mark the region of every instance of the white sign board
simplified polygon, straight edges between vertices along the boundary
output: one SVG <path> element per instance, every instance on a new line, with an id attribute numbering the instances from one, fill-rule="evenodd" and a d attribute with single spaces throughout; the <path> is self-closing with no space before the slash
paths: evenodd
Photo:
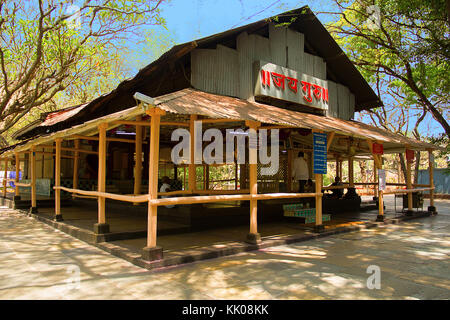
<path id="1" fill-rule="evenodd" d="M 378 176 L 379 190 L 386 190 L 386 173 L 384 169 L 378 169 Z"/>
<path id="2" fill-rule="evenodd" d="M 255 88 L 255 96 L 263 96 L 275 98 L 304 105 L 311 107 L 327 110 L 329 101 L 328 92 L 328 82 L 324 80 L 270 63 L 262 61 L 255 61 L 254 66 L 254 73 L 256 77 Z"/>

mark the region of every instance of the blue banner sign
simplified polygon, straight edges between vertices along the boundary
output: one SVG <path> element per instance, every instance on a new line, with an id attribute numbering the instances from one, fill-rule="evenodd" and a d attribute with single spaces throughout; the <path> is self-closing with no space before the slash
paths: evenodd
<path id="1" fill-rule="evenodd" d="M 313 133 L 313 172 L 316 174 L 327 174 L 327 135 L 323 133 Z"/>

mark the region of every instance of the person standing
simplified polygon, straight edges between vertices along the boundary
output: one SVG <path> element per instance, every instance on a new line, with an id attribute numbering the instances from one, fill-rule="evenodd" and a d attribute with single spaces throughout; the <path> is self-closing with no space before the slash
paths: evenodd
<path id="1" fill-rule="evenodd" d="M 293 163 L 292 176 L 294 180 L 298 180 L 299 184 L 299 192 L 304 194 L 305 190 L 305 186 L 306 182 L 309 178 L 309 170 L 308 165 L 305 159 L 304 158 L 304 154 L 303 152 L 299 152 L 297 157 L 294 159 Z"/>

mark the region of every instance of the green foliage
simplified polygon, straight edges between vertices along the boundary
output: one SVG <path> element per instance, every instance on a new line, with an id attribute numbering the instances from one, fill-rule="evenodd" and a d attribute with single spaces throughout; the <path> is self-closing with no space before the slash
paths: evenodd
<path id="1" fill-rule="evenodd" d="M 405 110 L 410 109 L 421 110 L 425 108 L 443 128 L 448 135 L 450 131 L 447 120 L 450 86 L 450 37 L 445 0 L 426 1 L 418 0 L 361 0 L 355 1 L 335 0 L 341 10 L 338 14 L 338 19 L 327 26 L 339 44 L 354 62 L 362 74 L 379 92 L 384 90 L 390 95 L 382 98 Z M 373 9 L 374 3 L 380 11 Z"/>
<path id="2" fill-rule="evenodd" d="M 167 0 L 102 0 L 82 2 L 64 1 L 29 1 L 21 0 L 13 2 L 0 0 L 0 115 L 0 133 L 3 137 L 3 144 L 11 133 L 35 119 L 40 113 L 86 102 L 101 94 L 106 93 L 113 89 L 128 73 L 124 55 L 130 43 L 137 43 L 146 38 L 140 38 L 142 28 L 151 25 L 165 25 L 165 20 L 160 14 L 160 4 Z"/>

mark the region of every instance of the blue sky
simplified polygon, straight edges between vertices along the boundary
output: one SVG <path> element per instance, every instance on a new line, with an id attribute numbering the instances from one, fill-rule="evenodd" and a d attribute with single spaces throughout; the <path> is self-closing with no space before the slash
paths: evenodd
<path id="1" fill-rule="evenodd" d="M 159 34 L 164 35 L 165 42 L 171 45 L 177 43 L 182 43 L 214 34 L 225 31 L 232 28 L 251 23 L 291 9 L 295 9 L 307 5 L 317 14 L 319 12 L 325 12 L 336 11 L 332 0 L 298 1 L 300 0 L 172 0 L 168 3 L 165 3 L 162 7 L 162 16 L 166 19 L 167 25 L 167 31 L 161 27 L 154 27 L 154 31 Z M 133 75 L 140 68 L 148 64 L 156 57 L 147 51 L 143 50 L 141 46 L 133 46 L 130 50 L 131 56 L 128 60 L 133 71 Z M 424 133 L 429 132 L 436 134 L 444 131 L 437 122 L 432 120 L 431 116 L 427 116 L 425 121 L 420 125 L 419 130 Z M 331 21 L 333 17 L 328 14 L 318 14 L 319 20 L 323 23 Z"/>

